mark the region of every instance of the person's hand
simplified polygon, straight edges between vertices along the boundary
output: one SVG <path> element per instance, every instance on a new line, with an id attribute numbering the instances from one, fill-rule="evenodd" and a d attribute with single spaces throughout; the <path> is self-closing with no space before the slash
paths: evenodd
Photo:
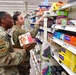
<path id="1" fill-rule="evenodd" d="M 42 21 L 44 21 L 44 16 L 41 16 L 43 17 L 39 17 L 41 18 L 37 20 L 35 24 L 38 24 Z"/>
<path id="2" fill-rule="evenodd" d="M 27 51 L 29 46 L 31 45 L 29 44 L 25 44 L 27 45 L 23 45 L 23 49 L 26 51 Z"/>
<path id="3" fill-rule="evenodd" d="M 36 43 L 36 42 L 28 44 L 27 44 L 23 46 L 23 49 L 27 50 L 25 51 L 28 52 L 35 47 Z"/>
<path id="4" fill-rule="evenodd" d="M 34 48 L 36 44 L 36 42 L 32 43 L 31 43 L 28 49 L 30 50 Z"/>

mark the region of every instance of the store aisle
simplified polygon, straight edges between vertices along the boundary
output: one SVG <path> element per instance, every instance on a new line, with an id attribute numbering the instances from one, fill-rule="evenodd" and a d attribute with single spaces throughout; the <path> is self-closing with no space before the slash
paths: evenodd
<path id="1" fill-rule="evenodd" d="M 35 72 L 34 67 L 30 56 L 30 63 L 31 67 L 30 71 L 30 75 L 36 75 Z"/>

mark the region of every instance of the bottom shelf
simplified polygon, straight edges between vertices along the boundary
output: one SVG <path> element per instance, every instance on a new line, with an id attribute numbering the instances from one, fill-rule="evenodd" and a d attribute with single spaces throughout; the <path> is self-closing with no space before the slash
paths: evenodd
<path id="1" fill-rule="evenodd" d="M 59 62 L 58 57 L 58 52 L 54 52 L 54 55 L 53 56 L 56 61 L 66 70 L 69 75 L 76 75 L 76 73 L 72 72 L 65 64 Z"/>

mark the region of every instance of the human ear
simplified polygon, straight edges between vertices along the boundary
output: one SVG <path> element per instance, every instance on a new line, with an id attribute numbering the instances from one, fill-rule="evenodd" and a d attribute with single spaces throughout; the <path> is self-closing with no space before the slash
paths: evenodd
<path id="1" fill-rule="evenodd" d="M 3 19 L 0 21 L 4 24 L 7 22 L 5 21 L 7 20 Z"/>
<path id="2" fill-rule="evenodd" d="M 16 24 L 18 24 L 18 21 L 15 21 Z"/>

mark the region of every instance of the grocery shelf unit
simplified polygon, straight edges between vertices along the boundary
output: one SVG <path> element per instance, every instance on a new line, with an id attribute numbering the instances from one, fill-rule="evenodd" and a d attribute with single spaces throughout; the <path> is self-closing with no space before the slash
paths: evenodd
<path id="1" fill-rule="evenodd" d="M 60 30 L 64 30 L 64 31 L 71 31 L 71 32 L 76 32 L 76 26 L 72 26 L 72 25 L 67 25 L 65 27 L 62 27 L 62 25 L 57 25 L 57 24 L 54 24 L 54 25 L 53 24 L 51 28 L 47 28 L 47 17 L 53 17 L 53 16 L 57 16 L 55 13 L 53 15 L 52 12 L 50 12 L 48 11 L 48 15 L 47 12 L 44 13 L 44 16 L 45 18 L 44 18 L 44 27 L 40 27 L 40 29 L 44 30 L 44 39 L 40 39 L 40 37 L 38 36 L 37 37 L 39 37 L 40 40 L 43 42 L 47 41 L 47 32 L 51 32 L 53 34 L 54 31 L 60 29 Z M 69 50 L 71 52 L 76 55 L 76 47 L 71 45 L 63 41 L 55 38 L 54 37 L 50 38 L 51 41 L 57 43 L 59 45 Z M 65 64 L 59 62 L 59 56 L 58 56 L 58 51 L 54 51 L 55 49 L 58 49 L 58 48 L 56 48 L 56 46 L 51 46 L 52 53 L 53 53 L 52 56 L 64 68 L 69 75 L 76 75 L 76 73 L 73 72 Z M 61 7 L 59 10 L 63 10 L 63 9 L 70 8 L 70 7 L 76 6 L 76 1 L 75 2 L 69 3 Z M 52 27 L 53 31 L 51 30 Z M 40 73 L 40 75 L 43 75 Z M 50 63 L 52 63 L 50 62 Z M 55 48 L 55 49 L 54 49 Z M 32 53 L 32 52 L 31 52 Z M 42 59 L 43 60 L 43 59 Z M 50 60 L 49 60 L 50 61 Z"/>
<path id="2" fill-rule="evenodd" d="M 53 37 L 49 39 L 52 41 L 63 47 L 69 50 L 69 51 L 76 55 L 76 47 L 71 45 L 61 40 L 57 39 Z M 68 26 L 62 27 L 61 25 L 56 25 L 56 24 L 52 25 L 52 29 L 57 30 L 57 29 L 64 30 L 64 31 L 71 31 L 71 32 L 76 32 L 76 26 L 72 26 L 72 25 L 67 25 Z M 69 75 L 76 75 L 76 73 L 71 71 L 70 69 L 65 65 L 64 64 L 59 62 L 58 57 L 60 57 L 58 56 L 58 52 L 53 52 L 54 53 L 54 55 L 52 55 L 54 59 L 55 59 L 66 71 Z M 63 10 L 63 9 L 70 8 L 70 7 L 76 6 L 76 1 L 74 2 L 66 4 L 66 5 L 61 7 L 59 10 Z M 45 33 L 44 33 L 44 37 L 46 37 L 47 36 L 47 31 L 49 30 L 47 29 L 46 25 L 44 26 L 45 28 L 41 28 L 44 29 Z M 54 15 L 50 15 L 48 16 L 48 15 L 44 15 L 47 18 L 47 17 L 51 17 L 54 16 Z M 47 24 L 46 21 L 44 21 L 44 24 Z M 52 47 L 52 50 L 54 51 L 54 49 L 53 49 L 54 47 Z M 43 40 L 46 40 L 47 38 Z M 50 12 L 49 13 L 50 13 Z M 46 13 L 45 13 L 46 14 Z M 56 16 L 56 15 L 55 15 Z M 55 46 L 56 47 L 56 46 Z"/>

